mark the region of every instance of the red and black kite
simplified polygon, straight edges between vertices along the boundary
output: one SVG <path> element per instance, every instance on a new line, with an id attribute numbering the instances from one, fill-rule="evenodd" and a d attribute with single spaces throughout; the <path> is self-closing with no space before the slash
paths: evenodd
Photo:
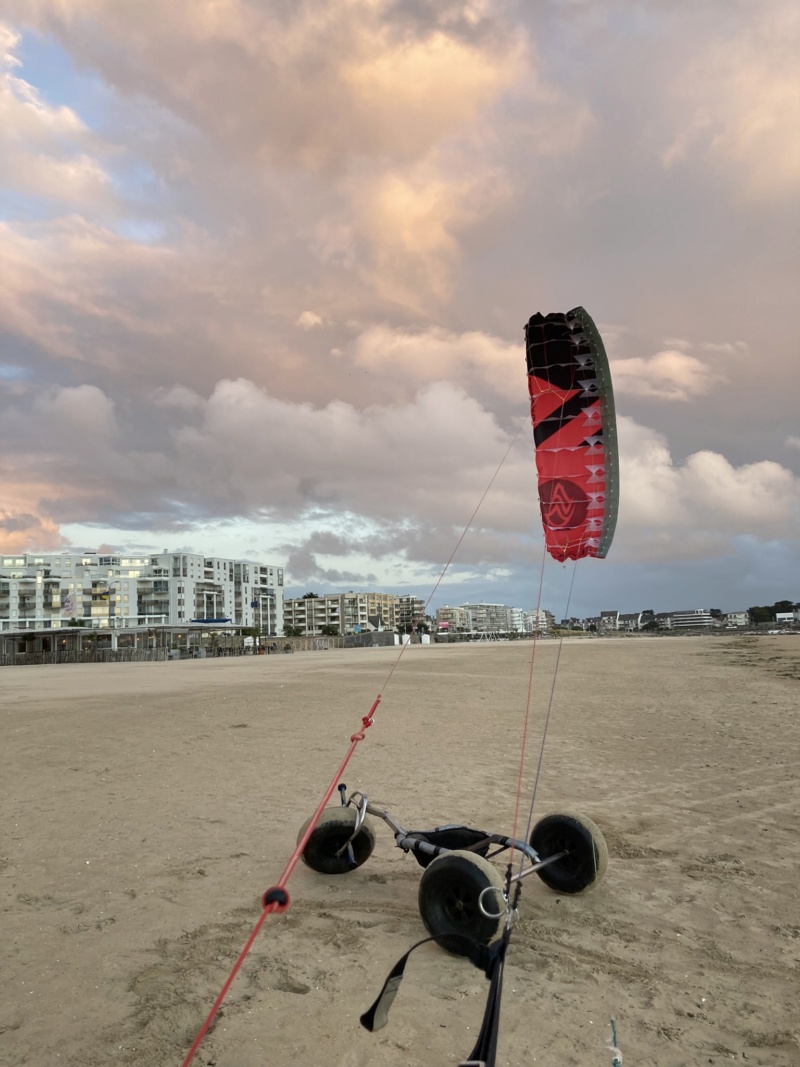
<path id="1" fill-rule="evenodd" d="M 588 556 L 605 557 L 613 537 L 617 517 L 619 482 L 616 428 L 610 372 L 601 338 L 589 314 L 580 306 L 566 313 L 533 314 L 525 329 L 528 378 L 538 474 L 539 497 L 547 551 L 558 561 Z"/>

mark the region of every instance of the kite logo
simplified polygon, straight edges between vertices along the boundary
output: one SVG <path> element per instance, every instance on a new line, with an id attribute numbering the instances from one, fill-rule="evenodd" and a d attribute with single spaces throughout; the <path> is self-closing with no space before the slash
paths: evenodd
<path id="1" fill-rule="evenodd" d="M 586 518 L 589 502 L 581 488 L 573 482 L 561 479 L 544 482 L 540 487 L 540 502 L 543 521 L 544 525 L 552 529 L 573 529 L 583 524 Z"/>

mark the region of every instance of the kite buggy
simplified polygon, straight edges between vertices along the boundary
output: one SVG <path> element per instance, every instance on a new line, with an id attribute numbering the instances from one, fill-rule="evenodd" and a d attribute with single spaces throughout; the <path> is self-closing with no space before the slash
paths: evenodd
<path id="1" fill-rule="evenodd" d="M 345 874 L 361 866 L 372 854 L 376 838 L 369 816 L 387 823 L 399 848 L 412 854 L 423 869 L 417 898 L 422 919 L 433 940 L 452 952 L 466 957 L 489 979 L 489 992 L 476 1044 L 461 1067 L 496 1067 L 504 965 L 524 878 L 534 873 L 552 890 L 565 894 L 580 893 L 601 881 L 607 864 L 607 847 L 600 831 L 589 818 L 570 812 L 547 815 L 525 830 L 526 841 L 462 825 L 449 824 L 422 831 L 407 831 L 386 811 L 357 791 L 348 796 L 341 778 L 358 744 L 363 740 L 382 698 L 380 692 L 362 722 L 317 808 L 300 830 L 296 848 L 278 880 L 262 896 L 263 910 L 181 1065 L 189 1066 L 267 917 L 291 906 L 286 884 L 301 858 L 313 870 L 328 875 Z M 607 556 L 616 526 L 619 492 L 616 426 L 610 370 L 600 334 L 586 310 L 578 306 L 565 313 L 533 314 L 525 327 L 527 374 L 538 478 L 538 493 L 546 553 L 559 562 Z M 369 1032 L 384 1026 L 410 954 L 423 942 L 418 942 L 395 964 L 374 1004 L 359 1019 Z M 553 697 L 552 687 L 530 806 L 532 816 Z M 528 720 L 526 710 L 517 791 L 517 808 L 522 794 L 522 769 Z M 509 852 L 504 876 L 491 859 Z M 621 1063 L 612 1019 L 612 1046 L 615 1067 Z M 341 806 L 327 807 L 338 788 Z M 405 649 L 404 644 L 386 680 L 387 685 Z M 519 853 L 516 873 L 512 864 Z"/>
<path id="2" fill-rule="evenodd" d="M 422 831 L 407 831 L 387 811 L 371 802 L 366 795 L 357 790 L 347 797 L 345 784 L 338 785 L 342 805 L 325 809 L 307 840 L 302 856 L 304 862 L 316 872 L 331 875 L 347 874 L 364 864 L 375 848 L 375 832 L 369 816 L 383 820 L 393 832 L 396 846 L 414 857 L 424 870 L 419 886 L 418 907 L 425 927 L 446 950 L 463 953 L 463 938 L 486 945 L 499 935 L 506 917 L 508 887 L 535 873 L 553 891 L 572 895 L 594 887 L 604 876 L 608 857 L 607 846 L 599 828 L 589 818 L 569 811 L 545 816 L 534 825 L 529 842 L 462 825 L 449 824 Z M 505 877 L 491 859 L 511 850 L 519 852 L 523 860 L 518 871 Z M 310 819 L 299 829 L 298 842 L 305 836 Z"/>

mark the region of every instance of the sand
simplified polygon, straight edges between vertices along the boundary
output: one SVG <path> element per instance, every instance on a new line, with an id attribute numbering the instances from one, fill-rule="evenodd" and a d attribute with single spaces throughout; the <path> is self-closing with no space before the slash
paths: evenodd
<path id="1" fill-rule="evenodd" d="M 281 873 L 302 822 L 312 812 L 375 696 L 385 690 L 377 717 L 345 777 L 413 830 L 456 821 L 510 834 L 528 676 L 529 644 L 409 647 L 386 685 L 397 651 L 378 649 L 163 663 L 4 668 L 0 674 L 3 726 L 2 876 L 5 944 L 0 1013 L 0 1059 L 6 1065 L 179 1065 L 259 915 L 259 896 Z M 611 1065 L 609 1019 L 615 1017 L 625 1066 L 721 1064 L 733 1060 L 772 1067 L 800 1065 L 800 917 L 798 820 L 800 637 L 709 637 L 565 641 L 536 805 L 537 817 L 559 808 L 583 811 L 603 829 L 610 850 L 608 874 L 594 891 L 570 898 L 552 893 L 536 876 L 527 879 L 507 963 L 498 1065 Z M 286 915 L 269 917 L 194 1063 L 219 1066 L 441 1067 L 467 1056 L 480 1022 L 488 982 L 467 962 L 428 945 L 413 956 L 387 1028 L 371 1036 L 357 1024 L 395 961 L 425 933 L 416 907 L 420 868 L 378 823 L 376 851 L 364 866 L 343 877 L 323 877 L 300 865 L 289 883 L 294 903 Z M 526 794 L 532 783 L 557 646 L 543 641 L 537 651 Z"/>

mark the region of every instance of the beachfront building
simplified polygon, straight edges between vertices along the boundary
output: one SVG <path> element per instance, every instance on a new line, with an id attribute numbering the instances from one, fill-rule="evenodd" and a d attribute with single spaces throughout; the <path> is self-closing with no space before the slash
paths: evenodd
<path id="1" fill-rule="evenodd" d="M 468 614 L 469 628 L 473 632 L 492 633 L 509 633 L 512 629 L 511 609 L 506 605 L 480 602 L 463 605 Z"/>
<path id="2" fill-rule="evenodd" d="M 749 611 L 739 611 L 729 612 L 725 614 L 724 619 L 725 627 L 730 628 L 749 627 L 751 623 Z"/>
<path id="3" fill-rule="evenodd" d="M 392 594 L 373 592 L 351 592 L 341 594 L 311 595 L 300 598 L 289 598 L 284 601 L 284 626 L 287 632 L 297 632 L 302 636 L 318 636 L 328 632 L 344 635 L 379 630 L 394 630 L 397 625 L 397 597 Z"/>
<path id="4" fill-rule="evenodd" d="M 162 552 L 156 555 L 88 552 L 24 553 L 0 557 L 0 628 L 4 630 L 51 629 L 78 625 L 96 628 L 111 628 L 219 622 L 239 626 L 258 627 L 263 634 L 278 634 L 283 628 L 283 569 L 269 564 L 195 554 Z"/>
<path id="5" fill-rule="evenodd" d="M 436 621 L 437 629 L 441 631 L 458 632 L 463 632 L 469 629 L 469 618 L 465 607 L 444 605 L 436 610 Z"/>
<path id="6" fill-rule="evenodd" d="M 397 596 L 397 628 L 405 633 L 410 629 L 416 629 L 428 622 L 425 612 L 425 602 L 415 596 L 409 595 Z"/>
<path id="7" fill-rule="evenodd" d="M 545 609 L 534 609 L 534 610 L 522 613 L 523 621 L 523 625 L 522 629 L 527 633 L 546 633 L 554 628 L 555 622 L 555 617 L 552 612 Z"/>
<path id="8" fill-rule="evenodd" d="M 671 612 L 671 626 L 675 629 L 700 628 L 711 628 L 718 624 L 717 620 L 710 610 L 706 609 L 687 609 L 685 610 L 675 611 Z"/>

